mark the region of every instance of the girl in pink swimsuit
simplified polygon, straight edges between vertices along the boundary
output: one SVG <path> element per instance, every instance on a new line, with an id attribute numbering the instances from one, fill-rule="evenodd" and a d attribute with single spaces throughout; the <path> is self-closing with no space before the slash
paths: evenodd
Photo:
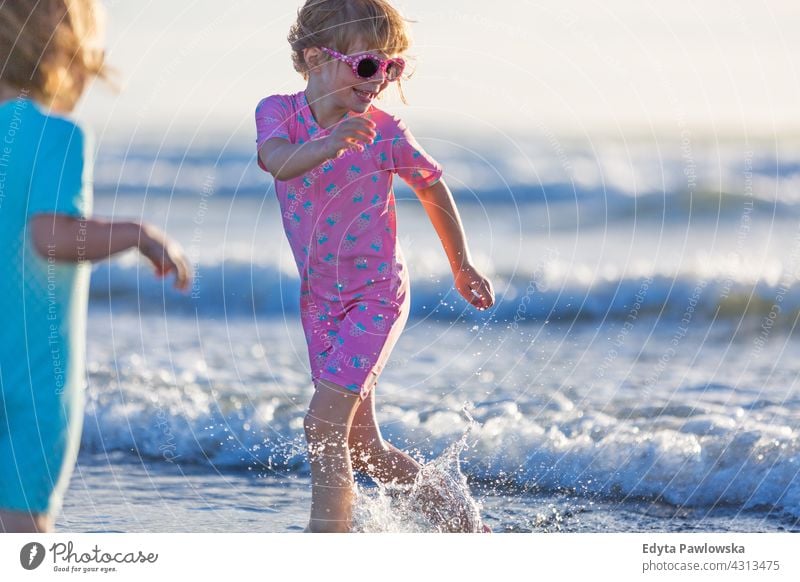
<path id="1" fill-rule="evenodd" d="M 281 208 L 284 228 L 301 276 L 301 317 L 308 346 L 313 379 L 329 379 L 366 398 L 389 355 L 408 316 L 410 295 L 407 271 L 397 239 L 395 205 L 392 183 L 394 172 L 415 188 L 429 188 L 441 178 L 442 168 L 416 142 L 402 122 L 388 113 L 372 107 L 367 115 L 375 124 L 376 140 L 359 151 L 349 150 L 340 157 L 294 179 L 274 182 Z M 290 95 L 274 95 L 263 100 L 258 106 L 259 146 L 268 139 L 280 137 L 298 145 L 330 135 L 330 130 L 319 125 L 310 109 L 305 91 Z"/>
<path id="2" fill-rule="evenodd" d="M 445 246 L 459 292 L 478 309 L 488 308 L 494 301 L 491 283 L 472 266 L 457 210 L 442 178 L 443 168 L 421 148 L 403 121 L 371 104 L 391 82 L 400 80 L 405 64 L 400 56 L 409 46 L 403 19 L 385 0 L 308 0 L 290 34 L 295 68 L 309 81 L 304 92 L 266 96 L 256 107 L 258 164 L 274 176 L 283 224 L 300 276 L 300 308 L 315 390 L 305 421 L 312 475 L 312 507 L 309 531 L 349 531 L 352 510 L 353 468 L 365 471 L 381 482 L 412 483 L 421 466 L 414 459 L 382 439 L 375 418 L 373 388 L 408 318 L 410 298 L 408 272 L 397 239 L 393 178 L 396 173 L 418 194 Z"/>

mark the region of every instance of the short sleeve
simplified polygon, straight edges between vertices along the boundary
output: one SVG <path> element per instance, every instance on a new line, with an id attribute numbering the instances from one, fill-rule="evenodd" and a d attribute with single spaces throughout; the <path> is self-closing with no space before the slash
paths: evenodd
<path id="1" fill-rule="evenodd" d="M 289 131 L 289 124 L 291 113 L 291 108 L 285 99 L 278 95 L 272 95 L 261 100 L 256 108 L 255 115 L 257 134 L 256 142 L 258 152 L 265 141 L 271 138 L 279 138 L 290 140 Z M 259 166 L 266 171 L 259 157 L 258 162 Z"/>
<path id="2" fill-rule="evenodd" d="M 38 213 L 48 213 L 63 214 L 80 218 L 88 218 L 91 213 L 92 197 L 92 164 L 90 155 L 87 155 L 87 137 L 78 126 L 66 120 L 51 118 L 44 125 L 39 147 L 32 170 L 28 198 L 28 216 Z"/>
<path id="3" fill-rule="evenodd" d="M 396 131 L 392 139 L 391 147 L 394 170 L 406 183 L 414 189 L 420 189 L 430 187 L 440 180 L 443 170 L 439 163 L 424 150 L 416 140 L 404 122 L 398 119 Z"/>

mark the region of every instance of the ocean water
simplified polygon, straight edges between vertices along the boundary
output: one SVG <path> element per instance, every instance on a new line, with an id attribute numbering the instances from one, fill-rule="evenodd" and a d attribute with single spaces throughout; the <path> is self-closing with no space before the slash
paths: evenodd
<path id="1" fill-rule="evenodd" d="M 496 305 L 477 313 L 456 293 L 438 237 L 412 193 L 398 183 L 398 237 L 411 274 L 411 317 L 376 390 L 378 414 L 384 436 L 422 461 L 496 531 L 800 531 L 800 408 L 797 318 L 800 313 L 800 157 L 790 140 L 563 141 L 541 137 L 487 144 L 423 143 L 445 166 L 476 264 L 494 283 Z M 81 458 L 58 526 L 72 531 L 301 531 L 306 523 L 310 490 L 301 421 L 312 391 L 298 308 L 298 280 L 270 183 L 247 150 L 102 146 L 97 161 L 95 214 L 150 220 L 180 239 L 195 266 L 195 286 L 187 296 L 175 292 L 132 253 L 95 265 L 92 282 L 88 345 L 88 392 Z M 362 479 L 356 521 L 360 531 L 429 531 L 432 527 L 401 499 Z"/>

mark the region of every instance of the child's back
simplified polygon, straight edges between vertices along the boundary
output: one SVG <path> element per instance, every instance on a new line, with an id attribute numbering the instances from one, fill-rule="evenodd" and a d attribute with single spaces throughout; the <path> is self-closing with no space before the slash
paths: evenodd
<path id="1" fill-rule="evenodd" d="M 74 376 L 72 363 L 84 356 L 70 349 L 69 336 L 81 337 L 84 333 L 90 262 L 64 262 L 40 256 L 33 247 L 28 222 L 33 215 L 40 213 L 56 213 L 88 219 L 92 204 L 92 185 L 83 177 L 90 175 L 90 157 L 84 155 L 85 141 L 83 132 L 73 123 L 63 117 L 44 114 L 38 104 L 28 99 L 21 98 L 0 104 L 0 130 L 5 137 L 0 160 L 0 244 L 4 250 L 0 257 L 0 268 L 4 274 L 0 281 L 0 308 L 4 314 L 4 324 L 0 329 L 0 360 L 3 364 L 1 374 L 6 395 L 17 387 L 40 384 L 65 388 L 83 381 L 82 375 Z"/>

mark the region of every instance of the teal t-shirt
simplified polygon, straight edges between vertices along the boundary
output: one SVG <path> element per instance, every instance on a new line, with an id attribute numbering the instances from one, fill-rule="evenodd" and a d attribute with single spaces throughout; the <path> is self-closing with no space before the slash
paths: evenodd
<path id="1" fill-rule="evenodd" d="M 69 215 L 78 218 L 90 216 L 92 203 L 91 160 L 85 134 L 76 124 L 60 116 L 48 114 L 33 100 L 20 98 L 0 103 L 0 314 L 0 464 L 14 463 L 16 470 L 0 466 L 0 507 L 23 506 L 23 501 L 15 502 L 13 489 L 19 483 L 19 494 L 25 497 L 24 508 L 41 509 L 55 488 L 65 485 L 58 473 L 72 469 L 67 460 L 76 453 L 83 414 L 85 378 L 85 342 L 90 262 L 66 262 L 38 254 L 31 241 L 30 218 L 39 213 Z M 26 473 L 40 480 L 38 485 L 26 481 Z"/>

